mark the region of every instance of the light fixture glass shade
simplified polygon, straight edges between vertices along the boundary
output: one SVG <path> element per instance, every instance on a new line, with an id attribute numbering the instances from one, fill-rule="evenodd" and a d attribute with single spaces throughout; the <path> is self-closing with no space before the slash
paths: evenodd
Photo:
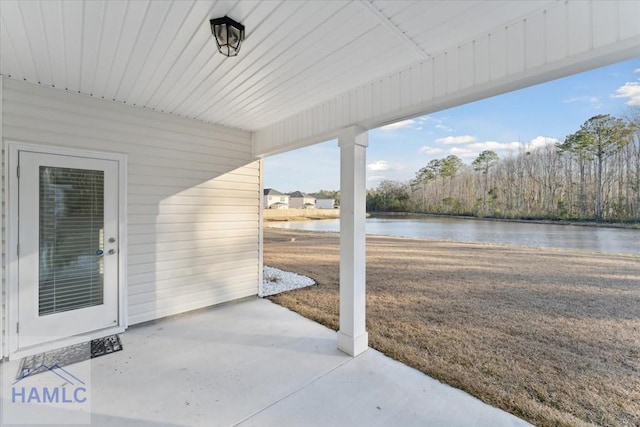
<path id="1" fill-rule="evenodd" d="M 228 57 L 235 56 L 238 54 L 241 44 L 245 37 L 244 29 L 243 25 L 226 16 L 225 17 L 213 19 L 210 20 L 211 30 L 216 42 L 219 52 Z"/>

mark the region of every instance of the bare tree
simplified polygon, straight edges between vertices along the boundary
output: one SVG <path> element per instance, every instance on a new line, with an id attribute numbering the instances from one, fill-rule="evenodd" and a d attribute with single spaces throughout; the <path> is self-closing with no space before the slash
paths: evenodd
<path id="1" fill-rule="evenodd" d="M 603 172 L 607 159 L 628 143 L 632 130 L 630 126 L 621 119 L 613 117 L 607 114 L 594 116 L 585 122 L 581 127 L 580 137 L 583 145 L 588 153 L 594 157 L 596 161 L 596 220 L 602 220 L 603 216 L 602 203 L 603 181 Z"/>
<path id="2" fill-rule="evenodd" d="M 482 194 L 482 209 L 483 213 L 486 212 L 486 197 L 488 193 L 488 186 L 489 172 L 492 167 L 498 162 L 499 158 L 497 154 L 493 151 L 489 150 L 484 150 L 486 151 L 481 152 L 477 158 L 472 162 L 472 166 L 476 172 L 480 172 L 484 177 L 484 186 Z"/>
<path id="3" fill-rule="evenodd" d="M 567 136 L 563 143 L 527 150 L 523 144 L 519 151 L 510 153 L 500 160 L 494 151 L 484 151 L 468 166 L 455 156 L 432 160 L 417 172 L 410 185 L 406 185 L 408 198 L 394 186 L 386 183 L 379 188 L 383 191 L 372 191 L 368 199 L 373 207 L 391 209 L 414 209 L 419 212 L 461 214 L 480 216 L 490 215 L 513 218 L 549 218 L 590 219 L 614 221 L 640 220 L 640 109 L 634 109 L 624 121 L 607 115 L 591 117 L 576 132 Z"/>

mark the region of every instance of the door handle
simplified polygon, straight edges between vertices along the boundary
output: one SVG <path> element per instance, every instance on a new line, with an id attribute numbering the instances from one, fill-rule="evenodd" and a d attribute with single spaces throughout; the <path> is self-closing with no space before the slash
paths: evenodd
<path id="1" fill-rule="evenodd" d="M 116 253 L 116 250 L 114 249 L 110 249 L 108 252 L 109 255 L 112 255 Z"/>
<path id="2" fill-rule="evenodd" d="M 110 237 L 112 238 L 109 238 L 108 242 L 111 243 L 115 243 L 116 239 L 114 237 Z"/>

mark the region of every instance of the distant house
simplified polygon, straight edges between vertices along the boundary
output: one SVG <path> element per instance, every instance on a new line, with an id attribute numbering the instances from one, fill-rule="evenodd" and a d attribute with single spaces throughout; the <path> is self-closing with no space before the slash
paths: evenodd
<path id="1" fill-rule="evenodd" d="M 328 196 L 321 195 L 317 195 L 316 198 L 316 206 L 314 206 L 318 209 L 334 209 L 335 207 L 335 198 Z"/>
<path id="2" fill-rule="evenodd" d="M 271 209 L 288 209 L 290 206 L 290 196 L 273 189 L 264 189 L 264 208 Z"/>
<path id="3" fill-rule="evenodd" d="M 297 191 L 289 194 L 289 206 L 290 208 L 305 209 L 311 209 L 316 207 L 316 198 L 303 192 Z"/>

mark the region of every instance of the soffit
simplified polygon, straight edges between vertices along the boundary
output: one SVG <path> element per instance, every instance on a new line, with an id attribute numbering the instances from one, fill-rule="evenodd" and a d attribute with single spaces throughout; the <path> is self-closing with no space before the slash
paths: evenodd
<path id="1" fill-rule="evenodd" d="M 1 0 L 0 5 L 0 75 L 153 110 L 250 131 L 258 130 L 359 86 L 435 55 L 496 27 L 508 24 L 548 5 L 549 1 L 193 1 L 182 0 L 148 1 L 19 1 Z M 218 53 L 210 31 L 208 19 L 227 15 L 246 25 L 247 37 L 238 57 L 226 58 Z"/>

